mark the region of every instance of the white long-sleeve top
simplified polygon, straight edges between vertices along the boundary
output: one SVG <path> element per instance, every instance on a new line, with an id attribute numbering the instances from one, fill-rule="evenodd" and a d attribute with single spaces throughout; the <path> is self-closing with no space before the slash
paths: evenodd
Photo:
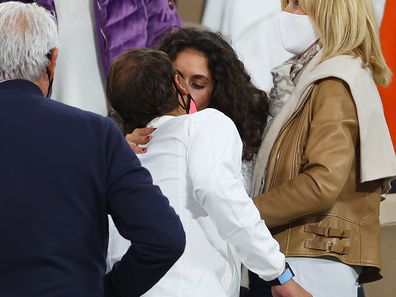
<path id="1" fill-rule="evenodd" d="M 228 296 L 235 297 L 239 296 L 240 277 L 240 262 L 266 280 L 271 280 L 279 276 L 284 271 L 285 257 L 279 250 L 279 245 L 271 235 L 254 204 L 245 191 L 241 169 L 242 143 L 234 123 L 222 113 L 213 109 L 206 110 L 185 116 L 163 116 L 154 120 L 151 125 L 158 128 L 148 146 L 148 152 L 138 156 L 144 166 L 151 172 L 155 184 L 159 185 L 180 217 L 185 230 L 187 243 L 184 254 L 165 276 L 149 291 L 144 296 L 178 297 L 211 296 L 217 297 Z M 109 260 L 111 265 L 120 258 L 129 246 L 128 242 L 118 235 L 116 229 L 110 227 Z"/>

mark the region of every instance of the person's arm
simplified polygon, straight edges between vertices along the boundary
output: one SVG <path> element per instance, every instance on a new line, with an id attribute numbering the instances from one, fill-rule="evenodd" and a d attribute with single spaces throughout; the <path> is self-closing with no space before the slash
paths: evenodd
<path id="1" fill-rule="evenodd" d="M 104 77 L 107 77 L 109 68 L 112 62 L 121 54 L 128 49 L 133 48 L 137 48 L 156 47 L 163 34 L 175 27 L 181 26 L 181 21 L 175 6 L 172 9 L 171 1 L 158 0 L 144 1 L 113 1 L 97 0 L 93 1 L 96 24 L 96 32 L 98 45 Z"/>
<path id="2" fill-rule="evenodd" d="M 200 117 L 195 118 L 190 129 L 190 141 L 188 145 L 187 165 L 192 181 L 194 197 L 207 212 L 209 216 L 216 226 L 220 236 L 234 246 L 241 260 L 246 267 L 256 273 L 265 280 L 272 280 L 276 278 L 283 272 L 285 265 L 285 256 L 280 252 L 278 243 L 271 235 L 253 202 L 249 197 L 244 187 L 241 171 L 242 144 L 237 129 L 231 120 L 219 112 L 211 111 L 206 118 Z"/>
<path id="3" fill-rule="evenodd" d="M 254 201 L 259 210 L 262 217 L 270 228 L 286 224 L 305 216 L 321 212 L 331 208 L 350 174 L 353 160 L 357 157 L 356 153 L 358 134 L 358 122 L 354 102 L 348 89 L 341 80 L 331 79 L 320 82 L 312 96 L 313 107 L 312 120 L 303 158 L 306 162 L 301 171 L 295 178 L 274 188 L 269 192 L 255 197 Z"/>
<path id="4" fill-rule="evenodd" d="M 293 280 L 291 280 L 282 285 L 273 286 L 271 287 L 272 295 L 274 297 L 312 297 L 312 295 L 304 289 L 296 282 Z"/>
<path id="5" fill-rule="evenodd" d="M 160 0 L 153 0 L 149 1 L 146 1 L 146 5 L 145 9 L 147 13 L 147 38 L 146 47 L 153 48 L 157 47 L 160 40 L 166 33 L 175 28 L 181 27 L 182 23 L 181 19 L 177 11 L 175 1 L 170 0 L 166 1 Z"/>
<path id="6" fill-rule="evenodd" d="M 148 171 L 142 167 L 139 161 L 117 129 L 113 124 L 110 124 L 107 140 L 108 147 L 107 154 L 108 173 L 107 180 L 107 196 L 108 210 L 120 234 L 125 238 L 131 241 L 131 246 L 121 260 L 114 265 L 112 271 L 106 275 L 105 284 L 106 296 L 140 296 L 152 287 L 171 267 L 183 253 L 185 245 L 185 235 L 179 218 L 170 206 L 167 198 L 163 195 L 158 187 L 152 184 L 152 179 Z"/>
<path id="7" fill-rule="evenodd" d="M 135 129 L 132 133 L 126 135 L 125 138 L 133 151 L 137 154 L 142 154 L 147 152 L 147 148 L 143 146 L 141 146 L 146 144 L 151 140 L 152 134 L 155 130 L 156 128 L 151 127 L 147 127 L 145 128 L 139 128 Z"/>
<path id="8" fill-rule="evenodd" d="M 231 120 L 219 112 L 212 111 L 206 118 L 200 118 L 196 120 L 190 130 L 190 140 L 188 147 L 187 165 L 192 181 L 194 197 L 206 211 L 216 226 L 220 236 L 234 247 L 240 259 L 245 266 L 265 280 L 270 281 L 280 276 L 285 271 L 285 256 L 280 252 L 278 242 L 273 238 L 265 224 L 260 218 L 259 212 L 245 190 L 241 170 L 242 144 L 237 129 Z M 312 296 L 291 278 L 286 283 L 272 287 L 273 295 L 279 297 L 308 297 Z"/>

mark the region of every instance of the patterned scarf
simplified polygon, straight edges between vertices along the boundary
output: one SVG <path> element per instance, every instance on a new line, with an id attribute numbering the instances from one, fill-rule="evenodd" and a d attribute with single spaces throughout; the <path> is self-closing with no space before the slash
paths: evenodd
<path id="1" fill-rule="evenodd" d="M 291 58 L 284 63 L 277 67 L 273 69 L 271 73 L 273 77 L 273 83 L 274 85 L 270 93 L 269 103 L 270 107 L 269 112 L 272 117 L 275 117 L 279 112 L 284 103 L 287 101 L 291 94 L 294 90 L 300 76 L 301 72 L 305 67 L 319 51 L 321 48 L 319 41 L 317 41 L 307 49 L 301 53 Z"/>

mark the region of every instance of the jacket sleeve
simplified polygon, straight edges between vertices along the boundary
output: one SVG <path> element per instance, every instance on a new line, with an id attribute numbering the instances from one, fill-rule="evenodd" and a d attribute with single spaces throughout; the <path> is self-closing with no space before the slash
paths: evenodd
<path id="1" fill-rule="evenodd" d="M 164 33 L 177 26 L 181 26 L 181 21 L 179 16 L 175 7 L 171 7 L 167 0 L 145 0 L 113 1 L 97 0 L 93 2 L 96 21 L 96 32 L 103 73 L 106 78 L 111 64 L 118 56 L 127 50 L 133 48 L 155 47 Z"/>
<path id="2" fill-rule="evenodd" d="M 240 259 L 245 266 L 256 273 L 265 280 L 273 280 L 283 272 L 285 261 L 284 255 L 279 251 L 279 245 L 270 233 L 253 202 L 248 195 L 244 187 L 241 169 L 242 144 L 237 130 L 232 121 L 219 112 L 208 113 L 207 118 L 197 118 L 190 130 L 190 141 L 188 145 L 188 151 L 187 164 L 192 183 L 195 199 L 206 211 L 218 230 L 220 236 L 234 247 Z"/>
<path id="3" fill-rule="evenodd" d="M 18 2 L 27 3 L 37 3 L 38 5 L 43 7 L 49 11 L 50 11 L 53 16 L 56 17 L 56 12 L 54 0 L 17 0 Z M 0 0 L 0 3 L 14 1 L 16 0 Z"/>
<path id="4" fill-rule="evenodd" d="M 308 136 L 303 155 L 303 164 L 301 172 L 294 178 L 274 188 L 270 192 L 254 197 L 254 202 L 260 211 L 261 217 L 265 218 L 267 225 L 271 228 L 286 224 L 308 215 L 322 212 L 328 209 L 334 204 L 350 173 L 355 158 L 358 134 L 358 122 L 354 102 L 347 86 L 341 80 L 329 79 L 321 82 L 316 86 L 311 96 L 310 102 L 313 106 Z"/>
<path id="5" fill-rule="evenodd" d="M 171 267 L 183 253 L 185 245 L 185 235 L 179 218 L 170 206 L 167 198 L 163 195 L 158 187 L 153 185 L 151 176 L 147 170 L 142 167 L 136 156 L 131 150 L 116 127 L 109 121 L 110 127 L 107 140 L 108 147 L 107 156 L 108 171 L 107 184 L 108 210 L 120 234 L 125 238 L 131 241 L 131 245 L 121 260 L 114 265 L 112 270 L 106 275 L 105 284 L 106 296 L 140 296 L 153 286 Z"/>
<path id="6" fill-rule="evenodd" d="M 160 40 L 167 32 L 176 27 L 181 27 L 182 23 L 177 11 L 174 1 L 154 0 L 150 1 L 147 1 L 147 5 L 146 10 L 148 12 L 148 16 L 147 31 L 148 31 L 146 47 L 154 48 L 157 47 Z"/>

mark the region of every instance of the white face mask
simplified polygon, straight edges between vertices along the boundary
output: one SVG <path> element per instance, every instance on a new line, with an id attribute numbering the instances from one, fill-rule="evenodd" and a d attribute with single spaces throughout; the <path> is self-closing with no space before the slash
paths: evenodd
<path id="1" fill-rule="evenodd" d="M 295 55 L 301 52 L 306 49 L 316 41 L 318 37 L 312 24 L 308 16 L 306 15 L 302 15 L 294 14 L 282 11 L 280 15 L 280 19 L 281 37 L 283 45 L 286 51 Z"/>

